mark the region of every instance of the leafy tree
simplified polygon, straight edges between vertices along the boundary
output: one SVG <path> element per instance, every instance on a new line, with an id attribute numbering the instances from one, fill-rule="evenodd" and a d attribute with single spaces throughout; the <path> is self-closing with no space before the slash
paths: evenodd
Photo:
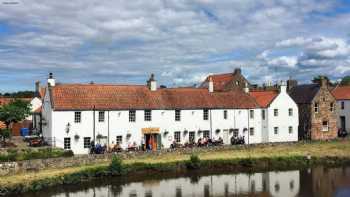
<path id="1" fill-rule="evenodd" d="M 19 99 L 16 99 L 14 100 L 8 104 L 4 105 L 5 106 L 0 107 L 0 121 L 4 122 L 6 124 L 6 128 L 10 128 L 9 127 L 11 123 L 19 122 L 23 120 L 31 114 L 31 106 L 29 102 L 28 101 L 24 101 Z"/>
<path id="2" fill-rule="evenodd" d="M 7 141 L 6 140 L 6 139 L 10 139 L 11 135 L 11 131 L 10 130 L 6 128 L 7 129 L 0 129 L 0 137 L 3 142 Z"/>
<path id="3" fill-rule="evenodd" d="M 350 76 L 345 76 L 341 81 L 341 85 L 350 85 Z"/>
<path id="4" fill-rule="evenodd" d="M 315 77 L 312 79 L 313 84 L 314 83 L 320 83 L 320 81 L 322 77 L 326 79 L 329 85 L 331 85 L 331 83 L 328 77 L 323 75 L 319 75 Z"/>

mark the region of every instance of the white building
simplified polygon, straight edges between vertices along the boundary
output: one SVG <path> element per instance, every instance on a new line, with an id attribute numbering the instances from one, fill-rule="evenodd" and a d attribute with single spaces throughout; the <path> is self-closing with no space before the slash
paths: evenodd
<path id="1" fill-rule="evenodd" d="M 149 80 L 146 85 L 119 85 L 97 84 L 56 84 L 55 79 L 51 76 L 48 81 L 48 89 L 45 95 L 43 105 L 43 136 L 54 146 L 72 150 L 77 154 L 88 153 L 91 140 L 103 144 L 119 143 L 125 149 L 131 144 L 135 143 L 139 146 L 143 141 L 153 149 L 168 148 L 174 141 L 183 144 L 190 142 L 197 142 L 199 138 L 208 137 L 214 139 L 222 138 L 225 144 L 229 144 L 233 136 L 245 137 L 245 144 L 260 143 L 265 139 L 270 140 L 264 142 L 287 141 L 294 141 L 294 134 L 285 135 L 281 137 L 273 136 L 267 138 L 263 136 L 263 120 L 261 107 L 253 97 L 239 89 L 222 92 L 215 92 L 213 83 L 209 82 L 208 88 L 158 88 L 153 76 Z M 283 111 L 284 107 L 290 105 L 289 100 L 284 98 L 285 94 L 281 93 L 270 107 L 280 106 L 284 101 L 288 101 L 281 109 L 280 115 L 284 118 L 269 119 L 268 124 L 273 123 L 275 127 L 278 121 L 286 121 L 279 125 L 282 133 L 285 124 L 292 124 L 296 134 L 298 123 L 294 121 L 294 117 L 287 117 Z M 297 110 L 292 106 L 297 121 Z"/>
<path id="2" fill-rule="evenodd" d="M 332 92 L 333 96 L 335 97 L 337 101 L 337 105 L 340 109 L 339 110 L 338 127 L 340 130 L 350 132 L 350 86 L 337 86 Z"/>
<path id="3" fill-rule="evenodd" d="M 198 138 L 209 137 L 215 139 L 222 137 L 225 143 L 229 145 L 232 135 L 245 136 L 246 143 L 260 143 L 262 138 L 261 133 L 261 109 L 252 97 L 240 90 L 225 92 L 214 92 L 212 85 L 208 88 L 157 88 L 156 82 L 152 77 L 146 85 L 114 85 L 92 84 L 56 84 L 52 75 L 48 81 L 49 86 L 44 98 L 43 107 L 43 136 L 47 139 L 51 139 L 52 145 L 72 150 L 78 154 L 88 153 L 90 141 L 94 140 L 103 144 L 118 143 L 124 148 L 133 143 L 140 145 L 142 140 L 147 144 L 151 144 L 153 149 L 168 148 L 173 141 L 183 144 L 190 141 L 197 142 Z"/>
<path id="4" fill-rule="evenodd" d="M 298 124 L 299 120 L 298 115 L 298 106 L 294 101 L 289 95 L 286 90 L 286 85 L 282 84 L 279 91 L 273 90 L 251 91 L 250 95 L 256 99 L 259 105 L 263 108 L 261 112 L 262 122 L 262 142 L 281 142 L 298 141 Z"/>

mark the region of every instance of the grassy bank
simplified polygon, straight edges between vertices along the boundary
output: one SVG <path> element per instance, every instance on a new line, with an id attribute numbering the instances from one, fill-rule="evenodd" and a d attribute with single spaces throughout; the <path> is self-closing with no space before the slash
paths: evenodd
<path id="1" fill-rule="evenodd" d="M 198 170 L 213 170 L 222 169 L 229 170 L 233 172 L 239 172 L 243 171 L 248 172 L 256 171 L 279 170 L 298 169 L 318 165 L 331 166 L 350 165 L 350 140 L 342 140 L 344 141 L 320 142 L 290 144 L 266 145 L 261 145 L 247 148 L 243 147 L 226 150 L 219 150 L 213 151 L 205 149 L 197 150 L 195 154 L 198 155 L 199 162 L 194 161 L 190 161 L 190 154 L 181 154 L 177 152 L 170 153 L 166 153 L 159 155 L 146 154 L 136 158 L 123 160 L 122 168 L 122 172 L 114 173 L 110 170 L 109 163 L 102 163 L 97 165 L 73 167 L 62 169 L 56 169 L 40 171 L 35 173 L 28 173 L 5 177 L 0 177 L 0 191 L 3 193 L 16 193 L 39 190 L 45 187 L 56 185 L 76 183 L 93 179 L 100 177 L 124 175 L 122 176 L 134 176 L 139 174 L 179 172 Z M 311 155 L 311 159 L 307 159 L 307 155 Z"/>

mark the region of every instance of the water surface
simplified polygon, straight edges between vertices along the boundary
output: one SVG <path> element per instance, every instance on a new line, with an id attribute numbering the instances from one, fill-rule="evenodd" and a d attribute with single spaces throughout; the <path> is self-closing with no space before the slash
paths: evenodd
<path id="1" fill-rule="evenodd" d="M 182 175 L 157 176 L 150 174 L 150 176 L 133 178 L 132 180 L 124 178 L 117 178 L 102 179 L 83 184 L 62 186 L 46 189 L 36 193 L 31 193 L 20 195 L 28 197 L 108 197 L 116 196 L 135 197 L 192 197 L 211 196 L 215 197 L 238 196 L 259 196 L 263 197 L 274 196 L 289 197 L 296 196 L 315 197 L 332 196 L 341 197 L 350 196 L 350 167 L 336 168 L 329 169 L 321 167 L 310 169 L 289 171 L 254 173 L 225 173 L 200 176 L 192 174 Z"/>

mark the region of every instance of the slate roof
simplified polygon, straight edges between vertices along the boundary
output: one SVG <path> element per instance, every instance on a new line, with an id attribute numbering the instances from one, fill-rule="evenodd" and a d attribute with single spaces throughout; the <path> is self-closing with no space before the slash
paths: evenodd
<path id="1" fill-rule="evenodd" d="M 263 91 L 251 91 L 249 94 L 256 99 L 257 103 L 262 107 L 264 108 L 268 107 L 273 100 L 278 96 L 279 92 L 274 90 L 267 90 Z"/>
<path id="2" fill-rule="evenodd" d="M 350 100 L 350 86 L 339 86 L 335 88 L 332 91 L 333 96 L 338 100 Z"/>
<path id="3" fill-rule="evenodd" d="M 294 101 L 298 104 L 307 104 L 311 103 L 313 99 L 316 95 L 320 88 L 319 84 L 306 84 L 304 85 L 299 85 L 292 88 L 289 92 L 289 94 Z"/>
<path id="4" fill-rule="evenodd" d="M 96 110 L 117 110 L 140 109 L 202 109 L 206 108 L 211 109 L 217 108 L 240 109 L 259 108 L 259 106 L 253 97 L 252 97 L 240 90 L 236 90 L 227 92 L 217 92 L 209 93 L 208 89 L 202 88 L 162 88 L 155 91 L 150 91 L 146 85 L 119 85 L 97 84 L 60 84 L 51 88 L 51 93 L 52 103 L 54 110 L 91 110 L 95 107 Z"/>

